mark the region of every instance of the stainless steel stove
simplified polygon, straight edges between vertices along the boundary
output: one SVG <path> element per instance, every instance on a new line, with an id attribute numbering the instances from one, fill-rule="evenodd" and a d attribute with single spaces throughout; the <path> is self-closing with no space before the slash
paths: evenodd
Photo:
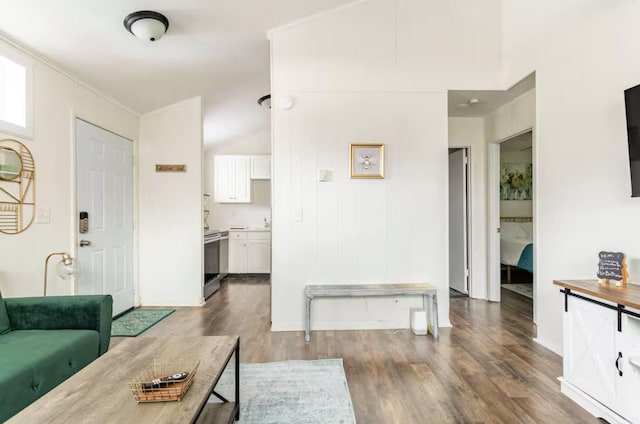
<path id="1" fill-rule="evenodd" d="M 205 282 L 204 287 L 204 298 L 206 299 L 219 289 L 221 280 L 227 275 L 228 269 L 228 238 L 229 232 L 224 230 L 207 230 L 204 235 L 204 278 Z"/>

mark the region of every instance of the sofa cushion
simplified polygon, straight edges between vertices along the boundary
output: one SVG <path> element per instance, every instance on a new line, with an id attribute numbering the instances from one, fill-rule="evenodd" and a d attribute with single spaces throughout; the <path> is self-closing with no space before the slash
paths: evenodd
<path id="1" fill-rule="evenodd" d="M 98 357 L 99 332 L 91 330 L 15 330 L 0 336 L 0 393 L 0 422 L 4 421 L 78 371 Z"/>
<path id="2" fill-rule="evenodd" d="M 11 331 L 11 326 L 7 311 L 5 302 L 2 298 L 1 292 L 0 294 L 0 334 L 3 334 L 8 332 Z"/>

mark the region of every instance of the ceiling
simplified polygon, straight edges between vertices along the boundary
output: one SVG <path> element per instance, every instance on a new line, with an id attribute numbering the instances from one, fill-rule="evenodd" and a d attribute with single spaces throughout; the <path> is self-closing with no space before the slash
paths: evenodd
<path id="1" fill-rule="evenodd" d="M 257 99 L 270 90 L 269 42 L 266 36 L 266 30 L 354 1 L 350 0 L 243 0 L 222 1 L 212 0 L 20 0 L 3 3 L 0 15 L 0 31 L 10 38 L 59 64 L 86 82 L 139 113 L 145 113 L 193 96 L 202 95 L 204 99 L 204 138 L 206 147 L 267 131 L 269 127 L 269 111 L 257 105 Z M 155 10 L 165 15 L 171 23 L 167 34 L 156 43 L 147 43 L 135 38 L 123 28 L 123 18 L 135 10 Z"/>
<path id="2" fill-rule="evenodd" d="M 535 87 L 535 74 L 531 74 L 506 91 L 448 91 L 448 116 L 453 117 L 484 117 L 498 108 Z M 478 99 L 477 103 L 470 104 L 470 99 Z"/>

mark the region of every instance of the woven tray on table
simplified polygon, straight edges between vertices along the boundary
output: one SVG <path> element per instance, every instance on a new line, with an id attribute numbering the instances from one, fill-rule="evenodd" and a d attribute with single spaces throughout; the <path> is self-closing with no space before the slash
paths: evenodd
<path id="1" fill-rule="evenodd" d="M 146 367 L 134 376 L 133 380 L 129 382 L 129 386 L 134 398 L 138 403 L 147 402 L 180 401 L 184 396 L 193 382 L 200 360 L 196 358 L 185 356 L 177 356 L 168 358 L 158 357 L 154 357 Z M 185 379 L 177 382 L 161 382 L 156 384 L 152 384 L 153 379 L 159 379 L 183 372 L 189 373 Z"/>

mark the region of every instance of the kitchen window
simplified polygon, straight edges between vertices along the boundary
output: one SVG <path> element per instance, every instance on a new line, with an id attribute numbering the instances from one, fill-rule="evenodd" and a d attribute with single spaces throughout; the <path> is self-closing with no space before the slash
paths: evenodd
<path id="1" fill-rule="evenodd" d="M 28 138 L 32 138 L 33 134 L 32 117 L 33 112 L 32 101 L 32 60 L 15 49 L 4 44 L 0 44 L 0 132 Z"/>

